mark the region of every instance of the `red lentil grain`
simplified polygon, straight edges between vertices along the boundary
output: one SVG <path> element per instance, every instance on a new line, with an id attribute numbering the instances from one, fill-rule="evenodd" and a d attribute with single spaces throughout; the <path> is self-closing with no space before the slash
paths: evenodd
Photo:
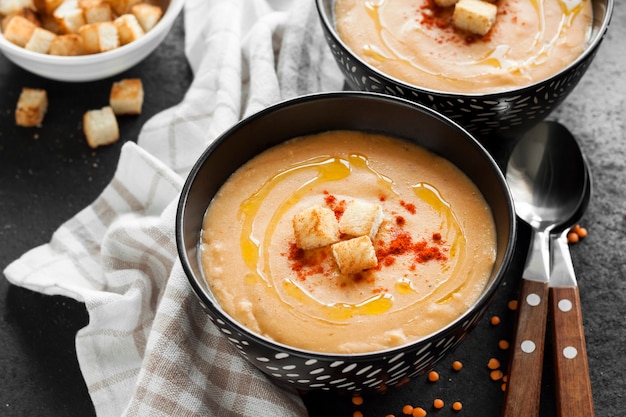
<path id="1" fill-rule="evenodd" d="M 352 403 L 355 405 L 362 405 L 363 403 L 363 398 L 360 396 L 357 395 L 352 397 Z"/>
<path id="2" fill-rule="evenodd" d="M 569 232 L 567 235 L 567 239 L 568 243 L 573 244 L 578 242 L 579 240 L 579 235 L 574 232 Z"/>
<path id="3" fill-rule="evenodd" d="M 363 417 L 363 413 L 362 412 L 357 410 L 353 412 L 353 417 Z"/>
<path id="4" fill-rule="evenodd" d="M 503 350 L 507 350 L 509 347 L 509 342 L 505 340 L 500 340 L 498 344 L 499 348 Z"/>
<path id="5" fill-rule="evenodd" d="M 501 370 L 494 370 L 490 372 L 490 378 L 494 381 L 498 381 L 502 379 L 503 378 L 503 374 Z"/>
<path id="6" fill-rule="evenodd" d="M 428 375 L 428 380 L 431 382 L 435 382 L 439 380 L 439 376 L 438 372 L 434 371 L 430 371 Z"/>
<path id="7" fill-rule="evenodd" d="M 412 417 L 426 417 L 427 415 L 427 411 L 420 407 L 415 407 L 412 413 Z"/>
<path id="8" fill-rule="evenodd" d="M 412 415 L 412 413 L 414 409 L 414 407 L 408 404 L 407 404 L 403 406 L 402 411 L 405 415 Z"/>
<path id="9" fill-rule="evenodd" d="M 512 300 L 508 302 L 508 307 L 509 309 L 514 311 L 517 310 L 518 305 L 518 301 L 516 300 Z"/>
<path id="10" fill-rule="evenodd" d="M 580 226 L 576 232 L 580 238 L 584 238 L 586 237 L 588 233 L 586 228 Z"/>
<path id="11" fill-rule="evenodd" d="M 452 409 L 455 411 L 460 411 L 462 408 L 462 403 L 459 401 L 457 401 L 452 404 Z"/>
<path id="12" fill-rule="evenodd" d="M 492 316 L 490 322 L 492 326 L 496 326 L 500 324 L 501 323 L 501 319 L 497 315 L 493 315 L 495 316 Z"/>
<path id="13" fill-rule="evenodd" d="M 463 367 L 463 366 L 462 362 L 458 361 L 454 361 L 452 364 L 452 368 L 456 371 L 460 371 Z"/>
<path id="14" fill-rule="evenodd" d="M 433 404 L 434 408 L 439 409 L 443 408 L 444 406 L 445 405 L 443 400 L 438 398 L 434 400 Z"/>
<path id="15" fill-rule="evenodd" d="M 500 361 L 495 358 L 490 358 L 487 365 L 489 369 L 494 370 L 499 369 L 501 364 L 500 365 Z"/>

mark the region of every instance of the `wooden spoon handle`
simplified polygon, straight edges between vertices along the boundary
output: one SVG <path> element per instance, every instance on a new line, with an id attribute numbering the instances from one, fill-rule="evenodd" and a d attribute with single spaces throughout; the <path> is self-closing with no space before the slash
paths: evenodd
<path id="1" fill-rule="evenodd" d="M 591 417 L 595 415 L 592 395 L 582 317 L 578 287 L 558 287 L 550 288 L 550 295 L 552 330 L 554 345 L 557 411 L 559 417 Z"/>
<path id="2" fill-rule="evenodd" d="M 540 282 L 523 279 L 520 292 L 520 296 L 518 305 L 517 322 L 514 338 L 513 350 L 509 366 L 508 380 L 502 416 L 507 417 L 531 417 L 538 416 L 542 378 L 543 358 L 548 308 L 548 298 L 549 290 L 547 282 Z"/>

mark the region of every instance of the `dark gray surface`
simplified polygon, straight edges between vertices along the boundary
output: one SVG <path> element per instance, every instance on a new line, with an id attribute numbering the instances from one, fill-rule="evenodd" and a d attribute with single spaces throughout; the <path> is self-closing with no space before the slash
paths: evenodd
<path id="1" fill-rule="evenodd" d="M 120 76 L 93 83 L 70 84 L 48 81 L 23 71 L 0 56 L 0 269 L 29 249 L 46 242 L 57 227 L 93 200 L 111 179 L 122 143 L 93 151 L 85 145 L 79 120 L 85 110 L 100 107 L 107 101 L 111 80 L 125 77 L 142 77 L 147 93 L 142 115 L 123 119 L 120 127 L 124 141 L 135 139 L 143 123 L 154 114 L 180 102 L 191 80 L 191 74 L 184 58 L 182 18 L 179 18 L 173 31 L 162 45 L 144 62 Z M 589 236 L 571 249 L 579 280 L 594 399 L 597 417 L 622 416 L 626 389 L 626 224 L 626 84 L 623 77 L 626 60 L 623 43 L 626 38 L 626 1 L 618 0 L 609 32 L 593 64 L 575 91 L 551 117 L 567 125 L 578 139 L 589 161 L 594 180 L 594 192 L 588 210 L 581 223 L 589 229 Z M 82 304 L 66 298 L 45 296 L 9 285 L 3 277 L 0 282 L 0 416 L 89 416 L 95 414 L 76 362 L 74 340 L 75 332 L 87 323 L 88 317 Z M 353 406 L 349 399 L 323 394 L 309 394 L 304 397 L 312 416 L 350 416 L 355 409 L 362 410 L 365 416 L 402 415 L 401 408 L 404 404 L 420 405 L 429 410 L 435 396 L 446 400 L 446 408 L 430 415 L 498 416 L 503 398 L 499 382 L 490 381 L 486 364 L 490 357 L 498 357 L 505 367 L 508 353 L 497 348 L 498 340 L 511 338 L 514 315 L 507 307 L 507 302 L 515 297 L 528 237 L 528 229 L 521 227 L 516 262 L 488 313 L 502 316 L 502 325 L 493 328 L 485 318 L 461 347 L 436 369 L 441 372 L 441 380 L 434 384 L 422 377 L 388 394 L 368 396 L 362 406 Z M 46 117 L 46 128 L 37 130 L 17 128 L 14 124 L 13 113 L 22 86 L 46 88 L 51 98 L 51 108 Z M 555 416 L 551 358 L 546 354 L 541 417 Z M 460 400 L 465 406 L 461 413 L 451 412 L 450 403 Z M 465 366 L 461 372 L 450 371 L 452 360 L 461 360 Z"/>

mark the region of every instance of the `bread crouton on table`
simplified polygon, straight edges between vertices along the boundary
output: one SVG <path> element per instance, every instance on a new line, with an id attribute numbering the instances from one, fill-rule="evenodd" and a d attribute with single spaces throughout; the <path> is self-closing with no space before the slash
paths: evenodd
<path id="1" fill-rule="evenodd" d="M 25 87 L 22 90 L 16 106 L 15 119 L 17 126 L 30 127 L 41 126 L 48 107 L 47 92 L 42 89 L 29 88 Z"/>
<path id="2" fill-rule="evenodd" d="M 141 114 L 144 96 L 143 87 L 141 79 L 137 78 L 132 79 L 124 79 L 113 83 L 110 94 L 109 103 L 116 115 L 131 114 Z"/>
<path id="3" fill-rule="evenodd" d="M 296 246 L 304 250 L 313 249 L 329 245 L 340 240 L 340 235 L 338 222 L 333 211 L 325 207 L 315 205 L 304 210 L 293 217 L 293 227 L 295 235 Z"/>
<path id="4" fill-rule="evenodd" d="M 496 20 L 497 10 L 497 6 L 486 1 L 480 0 L 459 0 L 454 7 L 453 18 L 453 23 L 455 27 L 481 36 L 487 34 L 492 27 Z"/>
<path id="5" fill-rule="evenodd" d="M 96 148 L 99 146 L 108 145 L 116 142 L 119 138 L 119 130 L 117 120 L 112 108 L 109 105 L 100 109 L 87 111 L 83 116 L 83 129 L 88 145 L 92 148 Z"/>
<path id="6" fill-rule="evenodd" d="M 335 243 L 331 247 L 333 256 L 342 274 L 354 274 L 377 266 L 377 259 L 375 250 L 371 239 L 366 235 Z"/>
<path id="7" fill-rule="evenodd" d="M 339 222 L 339 228 L 341 233 L 352 236 L 361 236 L 366 235 L 373 241 L 383 220 L 383 214 L 382 207 L 377 204 L 371 203 L 361 200 L 353 200 L 347 207 Z"/>

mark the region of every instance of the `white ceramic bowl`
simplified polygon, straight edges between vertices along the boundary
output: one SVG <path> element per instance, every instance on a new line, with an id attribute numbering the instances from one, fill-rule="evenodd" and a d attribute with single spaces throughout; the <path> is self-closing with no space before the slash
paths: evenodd
<path id="1" fill-rule="evenodd" d="M 153 52 L 168 34 L 184 4 L 184 0 L 170 0 L 170 3 L 157 25 L 138 40 L 110 51 L 90 55 L 78 56 L 55 56 L 29 51 L 10 42 L 0 33 L 0 49 L 9 60 L 28 71 L 46 78 L 60 81 L 73 82 L 83 82 L 103 79 L 120 73 L 134 66 Z"/>

